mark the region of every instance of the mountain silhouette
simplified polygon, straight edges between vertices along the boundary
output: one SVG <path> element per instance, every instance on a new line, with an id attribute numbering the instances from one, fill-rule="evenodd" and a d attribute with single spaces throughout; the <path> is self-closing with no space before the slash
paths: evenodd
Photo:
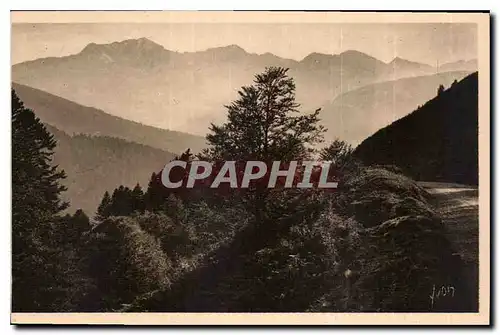
<path id="1" fill-rule="evenodd" d="M 393 73 L 397 73 L 401 71 L 405 71 L 413 73 L 413 76 L 424 75 L 434 73 L 436 72 L 436 69 L 429 65 L 411 61 L 403 59 L 399 57 L 395 57 L 388 65 L 390 70 L 392 68 Z"/>
<path id="2" fill-rule="evenodd" d="M 439 66 L 439 70 L 440 72 L 453 71 L 477 71 L 478 67 L 478 63 L 477 59 L 473 59 L 471 60 L 461 60 L 454 62 L 446 63 L 442 65 Z"/>
<path id="3" fill-rule="evenodd" d="M 477 72 L 455 84 L 410 114 L 381 129 L 361 143 L 355 150 L 355 155 L 367 164 L 397 165 L 413 178 L 423 181 L 438 181 L 477 185 L 478 181 L 478 76 Z"/>
<path id="4" fill-rule="evenodd" d="M 269 53 L 261 55 L 250 53 L 235 45 L 220 47 L 194 52 L 181 52 L 171 51 L 145 37 L 106 44 L 89 44 L 78 54 L 62 57 L 46 58 L 12 65 L 12 80 L 17 83 L 36 88 L 83 105 L 101 109 L 112 115 L 160 128 L 205 135 L 211 122 L 220 123 L 225 119 L 225 105 L 236 98 L 238 89 L 253 82 L 254 75 L 263 71 L 267 66 L 281 66 L 290 68 L 289 74 L 295 79 L 297 90 L 297 101 L 302 104 L 304 113 L 311 112 L 343 93 L 370 84 L 423 74 L 421 70 L 416 71 L 413 63 L 402 62 L 397 68 L 358 51 L 351 50 L 335 55 L 312 53 L 300 61 L 285 59 Z M 421 65 L 426 70 L 429 66 Z"/>

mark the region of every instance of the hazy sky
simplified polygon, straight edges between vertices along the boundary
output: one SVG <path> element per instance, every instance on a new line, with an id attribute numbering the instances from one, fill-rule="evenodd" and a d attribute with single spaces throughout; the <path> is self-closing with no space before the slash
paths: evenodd
<path id="1" fill-rule="evenodd" d="M 477 28 L 476 24 L 454 23 L 359 24 L 300 23 L 282 24 L 253 23 L 249 24 L 207 23 L 186 24 L 182 23 L 165 24 L 151 23 L 101 23 L 45 24 L 12 24 L 12 64 L 43 57 L 60 56 L 78 53 L 89 43 L 108 43 L 133 38 L 147 37 L 168 49 L 182 52 L 204 50 L 208 48 L 236 44 L 253 53 L 260 53 L 270 52 L 281 57 L 300 60 L 312 52 L 335 54 L 352 49 L 364 52 L 386 62 L 398 57 L 433 65 L 457 60 L 477 58 Z"/>

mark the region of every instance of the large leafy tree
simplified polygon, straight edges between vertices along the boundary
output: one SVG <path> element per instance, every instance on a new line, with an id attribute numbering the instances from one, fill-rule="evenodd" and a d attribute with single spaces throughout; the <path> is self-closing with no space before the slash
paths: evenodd
<path id="1" fill-rule="evenodd" d="M 52 165 L 52 157 L 56 143 L 53 137 L 35 115 L 33 111 L 25 107 L 14 91 L 12 91 L 12 247 L 12 259 L 13 311 L 40 311 L 53 309 L 52 303 L 61 297 L 62 293 L 56 281 L 58 277 L 56 273 L 54 257 L 58 254 L 57 243 L 56 239 L 58 226 L 63 223 L 58 214 L 69 205 L 61 200 L 61 192 L 66 189 L 59 183 L 65 176 L 64 172 Z"/>
<path id="2" fill-rule="evenodd" d="M 258 160 L 266 162 L 279 161 L 304 160 L 310 158 L 314 151 L 315 144 L 322 142 L 325 129 L 319 123 L 319 109 L 312 113 L 302 113 L 298 110 L 300 106 L 295 99 L 295 84 L 293 78 L 288 76 L 288 69 L 279 67 L 270 67 L 260 74 L 256 75 L 252 85 L 243 87 L 238 93 L 239 97 L 229 105 L 225 106 L 227 110 L 227 122 L 219 126 L 212 124 L 206 139 L 210 147 L 202 152 L 200 158 L 207 158 L 213 161 L 228 160 Z M 255 216 L 256 222 L 260 224 L 271 218 L 269 208 L 269 191 L 265 185 L 259 184 L 247 193 L 246 202 Z"/>
<path id="3" fill-rule="evenodd" d="M 254 159 L 268 161 L 307 158 L 313 151 L 312 145 L 322 141 L 324 130 L 318 123 L 319 119 L 319 109 L 310 114 L 300 113 L 299 109 L 300 105 L 295 101 L 295 84 L 293 79 L 287 75 L 288 69 L 277 67 L 270 67 L 260 74 L 256 75 L 253 85 L 245 86 L 238 92 L 239 98 L 227 106 L 227 122 L 219 126 L 212 124 L 207 139 L 210 146 L 203 154 L 213 159 L 239 160 Z"/>
<path id="4" fill-rule="evenodd" d="M 143 230 L 138 223 L 137 218 L 131 217 L 110 217 L 96 227 L 89 235 L 88 243 L 86 247 L 88 251 L 90 273 L 95 280 L 99 296 L 95 297 L 93 308 L 100 310 L 107 311 L 120 309 L 123 304 L 129 303 L 139 296 L 158 289 L 164 289 L 170 285 L 171 264 L 170 259 L 163 251 L 159 239 Z"/>

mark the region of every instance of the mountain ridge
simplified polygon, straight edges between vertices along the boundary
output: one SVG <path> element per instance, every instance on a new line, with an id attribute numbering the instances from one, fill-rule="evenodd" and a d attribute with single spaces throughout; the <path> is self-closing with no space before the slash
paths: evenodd
<path id="1" fill-rule="evenodd" d="M 195 153 L 205 147 L 203 138 L 197 136 L 176 131 L 157 128 L 121 118 L 91 107 L 84 106 L 41 90 L 13 82 L 12 87 L 27 107 L 35 111 L 41 121 L 71 136 L 82 134 L 94 136 L 108 136 L 156 148 L 162 150 L 178 154 L 189 148 Z"/>
<path id="2" fill-rule="evenodd" d="M 142 38 L 128 39 L 107 43 L 97 43 L 91 42 L 82 48 L 80 52 L 58 57 L 44 57 L 12 64 L 12 66 L 27 63 L 50 59 L 60 59 L 75 56 L 97 50 L 101 48 L 105 50 L 110 48 L 127 46 L 138 47 L 149 46 L 150 49 L 155 49 L 179 55 L 200 54 L 209 52 L 230 50 L 246 54 L 247 55 L 263 56 L 270 55 L 285 60 L 297 63 L 301 63 L 308 58 L 318 56 L 323 56 L 332 58 L 336 58 L 342 56 L 356 55 L 374 59 L 385 64 L 390 64 L 393 60 L 390 62 L 385 62 L 369 54 L 357 50 L 351 49 L 345 50 L 337 54 L 329 53 L 312 52 L 305 56 L 300 60 L 293 59 L 279 56 L 269 52 L 262 53 L 262 54 L 249 52 L 242 47 L 236 44 L 224 45 L 226 46 L 211 47 L 203 50 L 191 51 L 177 51 L 168 49 L 159 43 L 145 37 L 140 37 Z M 413 63 L 429 65 L 397 57 L 398 59 Z"/>
<path id="3" fill-rule="evenodd" d="M 302 63 L 307 59 L 312 57 L 313 58 L 318 56 L 335 58 L 341 56 L 356 55 L 363 56 L 374 59 L 387 65 L 393 64 L 395 62 L 403 62 L 421 65 L 431 67 L 428 63 L 405 59 L 398 56 L 394 58 L 390 61 L 386 62 L 364 52 L 358 50 L 352 49 L 345 50 L 337 54 L 331 53 L 311 52 L 299 60 L 285 57 L 279 56 L 270 52 L 266 52 L 261 54 L 249 52 L 242 47 L 236 44 L 231 44 L 222 46 L 212 47 L 203 50 L 191 51 L 178 51 L 167 49 L 163 45 L 145 37 L 139 37 L 141 38 L 129 39 L 107 43 L 97 43 L 91 42 L 82 48 L 80 52 L 72 54 L 57 57 L 53 56 L 49 57 L 45 57 L 19 62 L 11 65 L 13 66 L 21 64 L 50 59 L 59 59 L 79 55 L 94 50 L 116 46 L 132 45 L 136 47 L 142 46 L 140 47 L 148 46 L 149 49 L 160 49 L 166 52 L 180 55 L 199 54 L 209 52 L 231 50 L 247 54 L 247 55 L 264 56 L 273 56 L 285 60 L 297 63 Z M 453 64 L 476 62 L 477 64 L 477 59 L 461 60 L 444 63 L 442 66 Z"/>
<path id="4" fill-rule="evenodd" d="M 478 73 L 476 72 L 455 83 L 432 99 L 409 114 L 380 129 L 366 139 L 355 149 L 354 154 L 366 164 L 396 165 L 414 179 L 422 181 L 435 181 L 477 185 L 478 181 Z"/>

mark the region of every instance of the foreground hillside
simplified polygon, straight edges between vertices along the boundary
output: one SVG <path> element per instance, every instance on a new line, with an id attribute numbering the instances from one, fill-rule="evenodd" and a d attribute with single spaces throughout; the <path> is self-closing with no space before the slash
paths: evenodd
<path id="1" fill-rule="evenodd" d="M 362 142 L 355 150 L 355 155 L 367 164 L 393 164 L 398 166 L 415 179 L 423 181 L 442 181 L 466 184 L 478 184 L 478 74 L 474 73 L 443 92 L 412 113 L 396 121 L 390 125 L 380 130 Z"/>
<path id="2" fill-rule="evenodd" d="M 408 178 L 381 168 L 364 168 L 351 172 L 339 192 L 328 200 L 321 196 L 315 199 L 303 194 L 280 210 L 263 225 L 254 224 L 252 217 L 247 214 L 235 234 L 225 235 L 230 239 L 222 240 L 218 248 L 208 253 L 191 269 L 175 277 L 173 269 L 169 286 L 154 290 L 124 304 L 126 311 L 183 312 L 293 312 L 305 311 L 330 312 L 362 311 L 367 312 L 416 311 L 471 311 L 477 309 L 477 301 L 471 300 L 475 288 L 464 281 L 465 269 L 462 259 L 456 255 L 439 215 L 430 203 L 432 199 L 427 192 Z M 137 225 L 144 227 L 144 217 L 128 218 L 117 218 L 108 219 L 102 233 L 114 226 Z M 434 288 L 453 286 L 461 295 L 430 299 Z M 284 212 L 294 212 L 293 217 L 287 217 Z"/>
<path id="3" fill-rule="evenodd" d="M 205 146 L 205 140 L 201 137 L 179 132 L 156 128 L 116 117 L 94 108 L 83 106 L 43 91 L 19 84 L 13 82 L 12 87 L 27 107 L 35 110 L 41 121 L 54 127 L 70 135 L 79 134 L 114 137 L 175 153 L 182 152 L 189 148 L 196 153 Z"/>
<path id="4" fill-rule="evenodd" d="M 70 136 L 54 127 L 47 126 L 49 132 L 54 135 L 57 143 L 53 162 L 66 171 L 67 178 L 62 183 L 69 189 L 62 194 L 64 199 L 70 201 L 72 211 L 81 207 L 89 216 L 94 214 L 105 191 L 111 190 L 117 185 L 125 185 L 132 188 L 138 183 L 146 186 L 152 171 L 159 171 L 170 160 L 174 158 L 174 154 L 143 145 L 115 138 L 83 135 Z"/>

